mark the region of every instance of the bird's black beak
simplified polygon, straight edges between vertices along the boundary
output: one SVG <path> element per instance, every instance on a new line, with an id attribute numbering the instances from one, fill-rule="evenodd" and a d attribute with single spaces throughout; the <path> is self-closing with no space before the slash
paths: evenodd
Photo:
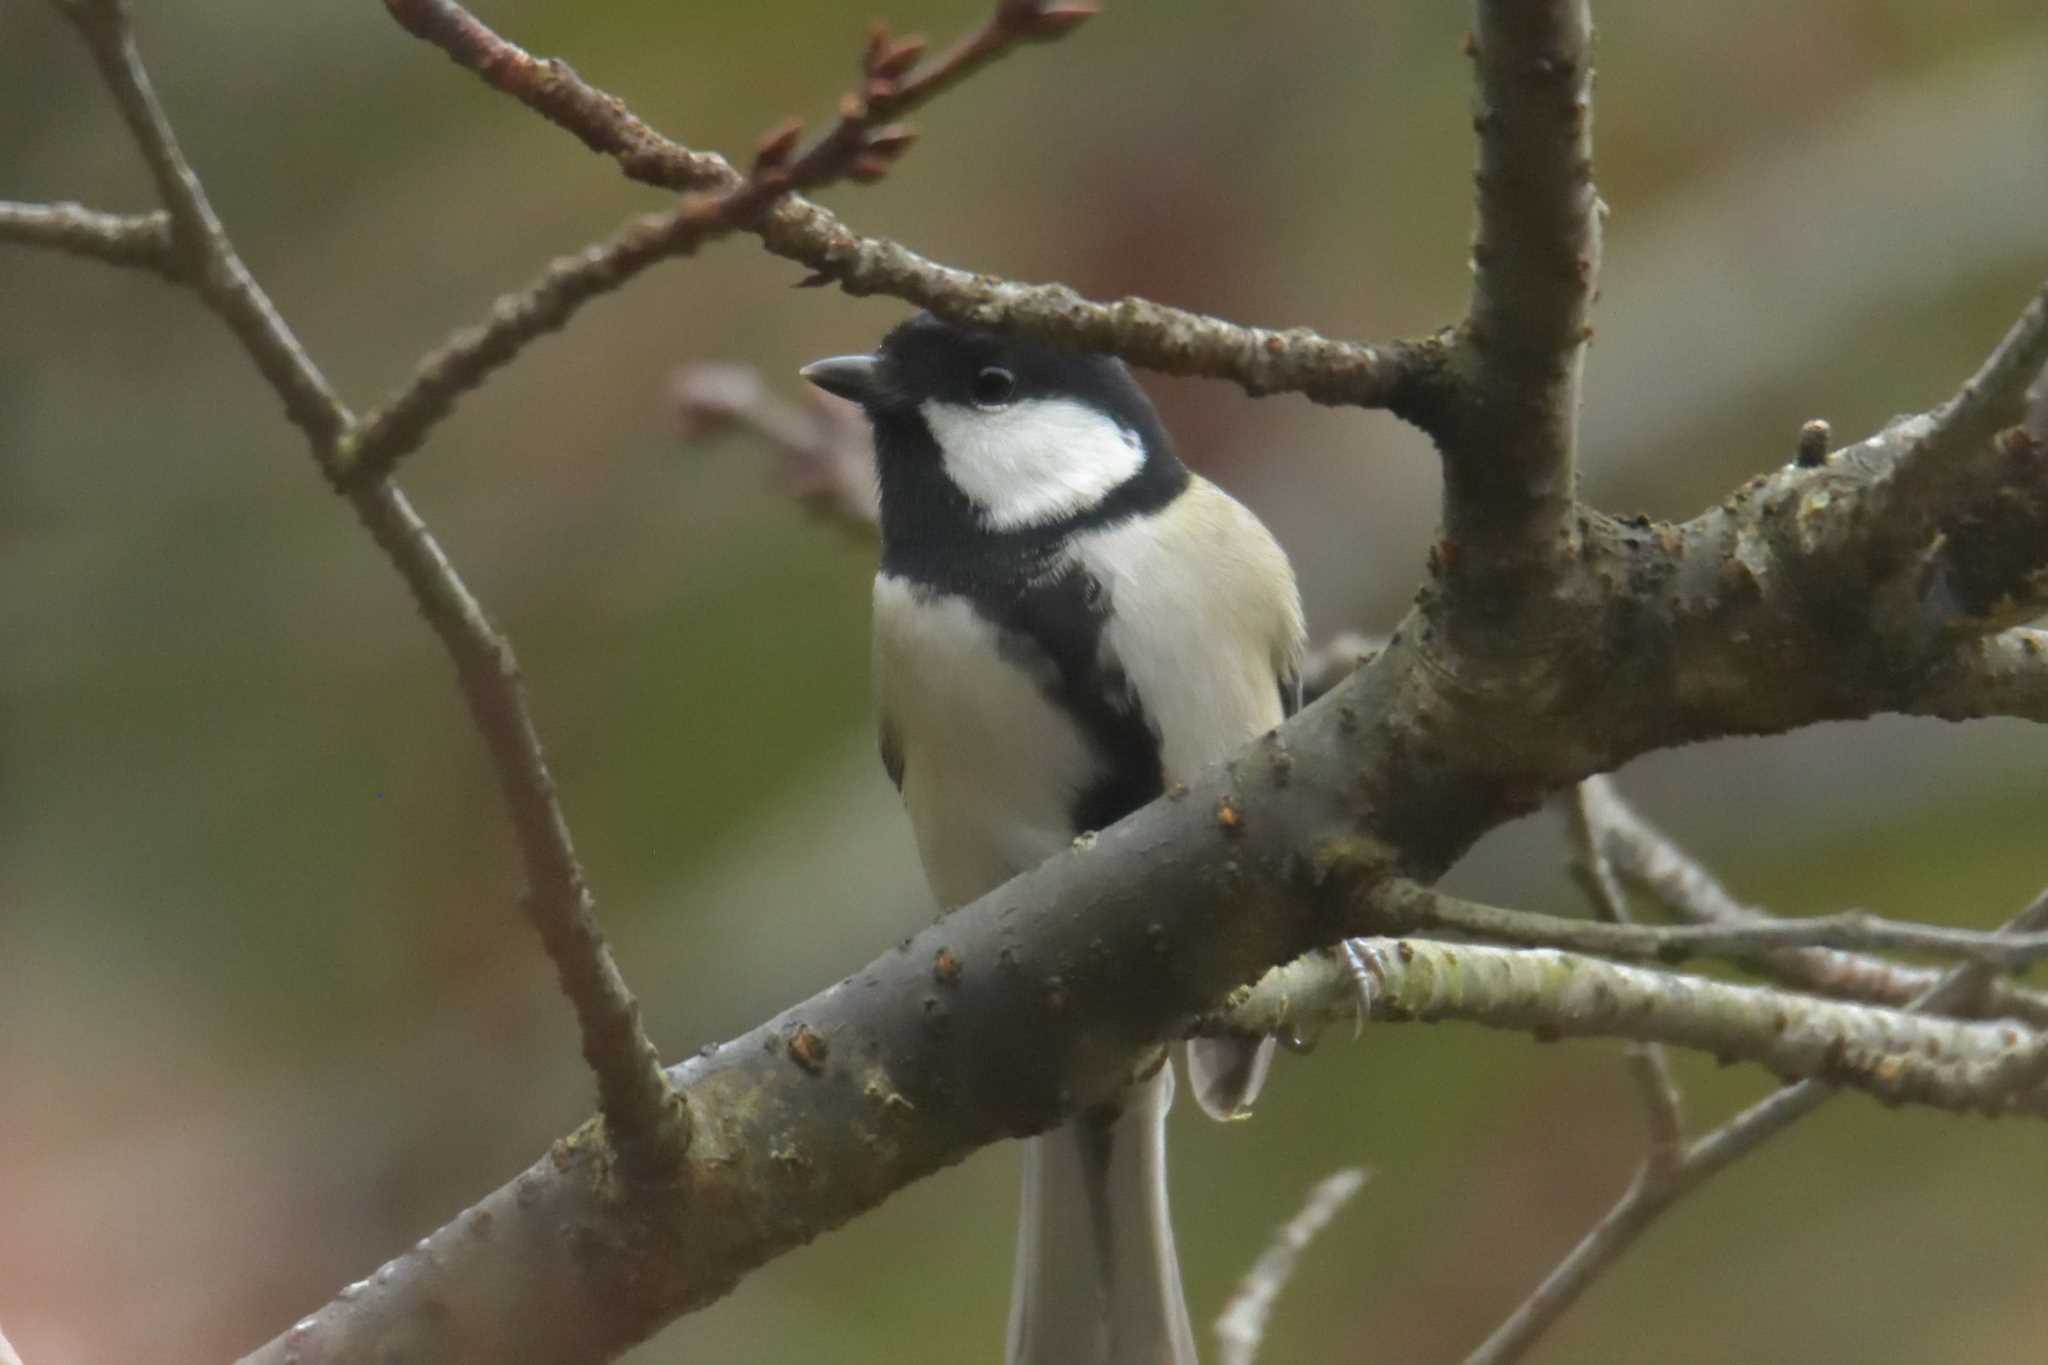
<path id="1" fill-rule="evenodd" d="M 824 391 L 856 403 L 866 404 L 879 394 L 881 386 L 881 361 L 874 355 L 856 354 L 831 357 L 813 362 L 801 368 L 799 375 Z"/>

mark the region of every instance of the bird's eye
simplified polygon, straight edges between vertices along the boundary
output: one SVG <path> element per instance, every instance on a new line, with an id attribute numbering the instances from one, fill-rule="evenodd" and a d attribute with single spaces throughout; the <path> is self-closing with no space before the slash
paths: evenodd
<path id="1" fill-rule="evenodd" d="M 972 398 L 977 405 L 985 407 L 1000 407 L 1012 399 L 1016 386 L 1015 376 L 1007 369 L 997 366 L 988 366 L 979 370 L 974 377 L 971 389 Z"/>

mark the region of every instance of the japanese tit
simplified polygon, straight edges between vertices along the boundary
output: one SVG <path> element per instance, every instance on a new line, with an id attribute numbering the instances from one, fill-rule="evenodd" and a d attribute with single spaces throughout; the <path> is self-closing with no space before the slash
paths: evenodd
<path id="1" fill-rule="evenodd" d="M 967 903 L 1227 756 L 1296 710 L 1305 637 L 1300 599 L 1286 555 L 1253 513 L 1181 463 L 1152 406 L 1121 362 L 958 326 L 922 314 L 890 331 L 876 354 L 822 359 L 801 371 L 817 387 L 862 405 L 874 429 L 883 542 L 873 601 L 873 672 L 883 763 L 903 796 L 929 885 L 945 909 Z M 1164 1168 L 1164 1124 L 1174 1087 L 1171 1066 L 1132 1085 L 1117 1114 L 1089 1113 L 1025 1145 L 1023 1202 L 1006 1358 L 1013 1365 L 1192 1365 L 1196 1358 L 1171 1235 Z M 1204 1109 L 1223 1118 L 1243 1113 L 1261 1083 L 1272 1047 L 1216 1040 L 1188 1045 L 1189 1081 Z"/>

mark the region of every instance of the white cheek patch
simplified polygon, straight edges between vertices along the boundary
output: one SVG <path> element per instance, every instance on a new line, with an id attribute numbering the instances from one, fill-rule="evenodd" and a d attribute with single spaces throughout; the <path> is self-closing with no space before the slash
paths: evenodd
<path id="1" fill-rule="evenodd" d="M 1142 470 L 1145 456 L 1139 436 L 1093 408 L 1066 399 L 1027 399 L 996 410 L 927 400 L 919 409 L 940 449 L 947 477 L 981 510 L 983 523 L 991 529 L 1004 530 L 1052 521 L 1087 510 Z"/>

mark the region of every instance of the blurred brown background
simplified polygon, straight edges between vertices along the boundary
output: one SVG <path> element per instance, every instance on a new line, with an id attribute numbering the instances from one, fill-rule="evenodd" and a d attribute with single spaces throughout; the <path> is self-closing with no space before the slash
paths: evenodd
<path id="1" fill-rule="evenodd" d="M 537 944 L 514 913 L 515 868 L 487 772 L 437 647 L 223 330 L 187 296 L 141 275 L 0 246 L 0 1319 L 29 1362 L 220 1359 L 256 1345 L 508 1176 L 586 1113 L 591 1093 Z M 930 914 L 865 718 L 867 551 L 803 521 L 744 441 L 683 453 L 667 425 L 665 377 L 685 359 L 737 358 L 784 381 L 802 360 L 866 345 L 902 308 L 789 288 L 800 272 L 737 239 L 601 302 L 471 399 L 405 471 L 423 510 L 519 648 L 608 927 L 668 1055 L 735 1033 L 869 958 Z M 1843 440 L 1941 397 L 1977 362 L 2048 268 L 2048 17 L 2036 0 L 1604 6 L 1598 138 L 1610 253 L 1589 378 L 1587 490 L 1615 510 L 1682 515 L 1790 455 L 1800 421 L 1824 415 Z M 887 184 L 830 196 L 854 223 L 956 264 L 1369 338 L 1430 328 L 1463 307 L 1470 159 L 1463 7 L 1432 3 L 1120 4 L 1068 42 L 991 70 L 920 119 L 926 138 Z M 140 31 L 163 96 L 247 259 L 347 396 L 372 401 L 453 326 L 655 197 L 402 34 L 375 3 L 144 5 Z M 1378 1170 L 1282 1299 L 1268 1361 L 1439 1361 L 1469 1349 L 1621 1188 L 1640 1129 L 1615 1048 L 1393 1026 L 1285 1063 L 1256 1122 L 1223 1129 L 1180 1114 L 1175 1179 L 1191 1297 L 1205 1319 L 1310 1182 L 1341 1163 Z M 1551 1339 L 1545 1360 L 1987 1361 L 2038 1358 L 2048 1337 L 2048 1150 L 2037 1127 L 1885 1111 L 1848 1098 L 1675 1213 Z M 1629 770 L 1626 787 L 1748 894 L 1791 913 L 1844 907 L 1991 925 L 2048 879 L 2048 734 L 2022 726 L 1880 723 L 1662 755 Z M 946 1362 L 996 1358 L 1008 1283 L 1013 1153 L 991 1150 L 774 1266 L 640 1350 L 635 1360 Z M 1296 555 L 1318 629 L 1386 627 L 1405 602 L 1436 506 L 1428 449 L 1392 420 L 1171 380 L 1153 384 L 1189 457 L 1261 510 Z M 722 5 L 503 3 L 483 15 L 537 51 L 558 53 L 685 141 L 742 152 L 779 116 L 824 113 L 850 75 L 869 8 L 787 0 Z M 146 180 L 81 52 L 45 5 L 0 6 L 0 196 L 148 208 Z M 1455 877 L 1464 891 L 1564 909 L 1558 829 L 1542 818 L 1490 838 Z M 1766 1088 L 1759 1075 L 1687 1059 L 1693 1113 L 1704 1121 Z M 897 26 L 948 34 L 979 18 L 979 0 L 899 0 Z"/>

